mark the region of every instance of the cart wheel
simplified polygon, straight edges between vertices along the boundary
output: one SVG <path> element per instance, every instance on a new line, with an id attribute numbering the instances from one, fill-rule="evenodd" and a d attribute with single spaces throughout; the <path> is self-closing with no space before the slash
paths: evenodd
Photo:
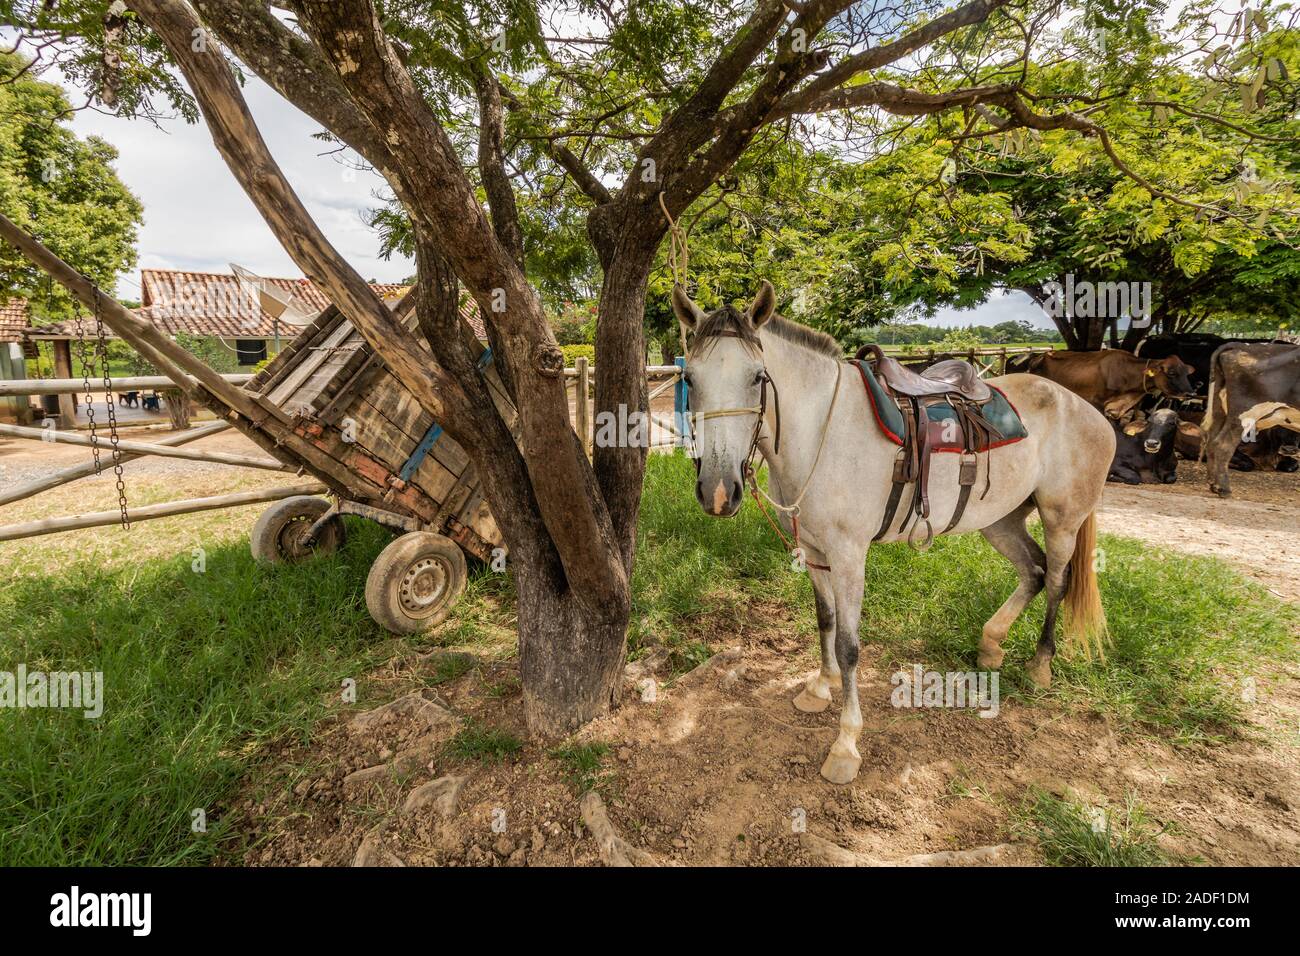
<path id="1" fill-rule="evenodd" d="M 411 532 L 401 536 L 384 548 L 375 561 L 368 575 L 365 593 L 367 606 L 373 619 L 390 632 L 407 635 L 431 628 L 443 621 L 467 585 L 467 570 L 463 551 L 450 539 L 434 532 Z"/>
<path id="2" fill-rule="evenodd" d="M 344 543 L 346 536 L 345 527 L 340 517 L 336 515 L 325 524 L 312 544 L 308 545 L 305 538 L 313 523 L 329 510 L 331 504 L 323 498 L 312 496 L 295 496 L 275 503 L 260 516 L 251 533 L 250 546 L 255 559 L 264 564 L 297 563 L 315 555 L 326 555 L 337 551 Z"/>

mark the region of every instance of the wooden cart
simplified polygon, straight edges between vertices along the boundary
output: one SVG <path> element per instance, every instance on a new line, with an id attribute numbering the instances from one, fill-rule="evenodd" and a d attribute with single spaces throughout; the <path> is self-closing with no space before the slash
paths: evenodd
<path id="1" fill-rule="evenodd" d="M 393 633 L 411 633 L 441 622 L 465 588 L 467 571 L 464 552 L 480 560 L 490 561 L 502 546 L 501 535 L 481 491 L 479 480 L 464 451 L 421 406 L 338 309 L 330 306 L 244 388 L 286 416 L 294 433 L 343 467 L 327 474 L 283 445 L 271 451 L 280 459 L 296 463 L 331 487 L 333 502 L 312 495 L 289 498 L 272 505 L 257 521 L 250 540 L 254 558 L 267 563 L 294 562 L 339 548 L 345 539 L 341 516 L 351 514 L 371 519 L 401 534 L 379 554 L 367 578 L 366 602 L 373 619 Z M 496 402 L 513 430 L 517 415 L 491 365 L 491 353 L 462 322 L 462 333 L 479 357 L 478 362 Z M 410 296 L 394 306 L 404 322 L 414 324 Z"/>
<path id="2" fill-rule="evenodd" d="M 501 546 L 501 536 L 465 452 L 420 405 L 334 305 L 323 310 L 288 347 L 242 388 L 225 379 L 146 320 L 101 291 L 33 237 L 0 214 L 0 234 L 90 308 L 106 392 L 111 392 L 103 329 L 112 329 L 192 400 L 214 412 L 218 423 L 157 444 L 120 443 L 110 414 L 111 464 L 118 473 L 119 511 L 0 527 L 0 541 L 73 529 L 136 521 L 258 501 L 278 501 L 259 518 L 252 535 L 252 551 L 260 561 L 293 562 L 340 547 L 344 539 L 343 514 L 361 515 L 400 532 L 400 536 L 380 553 L 369 574 L 365 600 L 376 621 L 399 634 L 422 630 L 444 619 L 466 584 L 465 553 L 489 561 Z M 230 425 L 237 428 L 275 459 L 220 456 L 253 467 L 309 473 L 320 482 L 254 492 L 129 509 L 120 476 L 121 462 L 144 453 L 218 461 L 218 456 L 173 447 Z M 492 365 L 492 355 L 461 315 L 460 334 L 477 360 L 492 399 L 512 432 L 517 430 L 517 413 Z M 24 485 L 2 500 L 15 501 L 100 470 L 98 456 L 93 466 L 78 466 Z M 406 328 L 415 328 L 413 295 L 389 305 Z M 0 425 L 23 438 L 33 430 Z M 80 437 L 59 435 L 59 440 L 81 443 Z M 332 501 L 317 496 L 322 489 L 332 494 Z"/>

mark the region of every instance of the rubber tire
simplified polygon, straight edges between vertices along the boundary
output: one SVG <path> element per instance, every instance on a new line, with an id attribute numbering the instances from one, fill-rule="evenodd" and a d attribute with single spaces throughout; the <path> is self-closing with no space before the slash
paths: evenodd
<path id="1" fill-rule="evenodd" d="M 295 564 L 316 556 L 331 554 L 341 548 L 346 539 L 346 531 L 341 517 L 336 515 L 323 527 L 312 547 L 306 548 L 294 539 L 294 535 L 305 531 L 332 507 L 328 500 L 314 496 L 295 496 L 275 503 L 261 515 L 255 524 L 250 537 L 250 549 L 257 562 L 265 564 Z"/>
<path id="2" fill-rule="evenodd" d="M 413 634 L 433 628 L 444 621 L 466 588 L 467 570 L 464 554 L 454 540 L 433 532 L 410 532 L 399 537 L 381 551 L 368 574 L 365 592 L 366 606 L 375 622 L 394 634 Z M 415 567 L 424 561 L 432 578 L 423 578 L 424 586 L 433 585 L 433 595 L 411 595 L 405 603 L 402 594 L 424 575 Z M 418 608 L 412 607 L 416 603 L 426 605 Z"/>

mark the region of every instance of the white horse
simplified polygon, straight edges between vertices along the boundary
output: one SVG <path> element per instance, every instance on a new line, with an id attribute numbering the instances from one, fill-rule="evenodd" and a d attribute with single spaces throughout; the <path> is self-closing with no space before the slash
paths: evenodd
<path id="1" fill-rule="evenodd" d="M 856 745 L 862 724 L 856 681 L 866 553 L 885 513 L 898 446 L 882 435 L 856 370 L 844 361 L 839 345 L 829 336 L 776 316 L 773 287 L 765 281 L 746 312 L 725 306 L 706 315 L 678 286 L 673 293 L 674 310 L 686 333 L 693 336 L 686 371 L 698 458 L 697 498 L 708 514 L 725 517 L 736 515 L 743 497 L 746 464 L 755 444 L 768 464 L 768 492 L 775 503 L 798 505 L 798 532 L 814 591 L 821 647 L 821 667 L 792 702 L 802 712 L 821 712 L 830 704 L 832 683 L 843 682 L 840 731 L 820 771 L 832 783 L 851 783 L 862 762 Z M 1014 374 L 992 379 L 1019 412 L 1028 437 L 979 455 L 980 482 L 991 466 L 991 487 L 982 499 L 973 494 L 952 534 L 978 531 L 1017 568 L 1019 585 L 984 626 L 977 656 L 981 668 L 1001 667 L 1005 635 L 1029 602 L 1046 588 L 1046 615 L 1037 650 L 1026 671 L 1037 686 L 1048 686 L 1058 606 L 1066 604 L 1068 637 L 1088 649 L 1104 640 L 1105 622 L 1094 569 L 1095 513 L 1115 451 L 1114 430 L 1100 413 L 1076 395 L 1039 375 Z M 934 527 L 943 527 L 957 511 L 959 454 L 935 454 L 929 484 Z M 1037 507 L 1044 528 L 1045 552 L 1025 529 L 1026 517 Z M 895 526 L 905 523 L 904 507 L 881 541 L 905 540 Z M 793 535 L 793 521 L 782 511 L 782 525 Z"/>

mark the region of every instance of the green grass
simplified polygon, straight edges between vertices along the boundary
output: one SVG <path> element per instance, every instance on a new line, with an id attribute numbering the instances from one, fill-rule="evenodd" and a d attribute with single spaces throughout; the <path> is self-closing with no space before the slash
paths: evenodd
<path id="1" fill-rule="evenodd" d="M 17 552 L 25 572 L 0 579 L 0 669 L 103 671 L 105 708 L 99 720 L 84 719 L 79 711 L 0 708 L 0 865 L 157 865 L 210 862 L 227 837 L 221 809 L 266 743 L 291 736 L 305 740 L 319 720 L 339 707 L 341 681 L 354 678 L 361 696 L 355 707 L 368 707 L 366 673 L 412 644 L 389 636 L 370 620 L 363 601 L 367 568 L 391 536 L 372 523 L 349 519 L 349 542 L 339 554 L 296 567 L 260 568 L 241 541 L 207 549 L 205 573 L 191 571 L 191 540 L 176 544 L 176 557 L 135 562 L 110 550 L 108 560 L 52 562 L 42 570 L 31 544 Z M 471 608 L 501 586 L 496 576 L 478 573 L 464 599 Z M 192 834 L 189 814 L 198 807 L 207 811 L 208 832 Z M 453 656 L 434 670 L 434 682 L 461 666 Z M 150 524 L 141 524 L 130 535 L 149 535 Z"/>
<path id="2" fill-rule="evenodd" d="M 553 749 L 548 753 L 561 764 L 567 781 L 579 795 L 595 790 L 605 793 L 613 782 L 614 773 L 604 768 L 604 762 L 610 749 L 608 744 L 596 742 L 583 744 L 571 743 Z"/>
<path id="3" fill-rule="evenodd" d="M 432 668 L 432 672 L 426 679 L 426 683 L 430 686 L 435 686 L 453 681 L 477 667 L 477 659 L 472 655 L 460 653 L 448 653 L 437 656 Z"/>
<path id="4" fill-rule="evenodd" d="M 103 671 L 106 711 L 97 721 L 69 711 L 0 709 L 0 865 L 200 864 L 216 859 L 228 837 L 223 811 L 274 740 L 307 739 L 321 718 L 340 709 L 340 682 L 356 678 L 364 707 L 374 703 L 366 673 L 396 655 L 440 645 L 499 660 L 512 654 L 513 592 L 508 576 L 478 569 L 452 620 L 435 634 L 419 639 L 392 639 L 370 621 L 362 599 L 367 569 L 389 536 L 372 524 L 349 520 L 350 541 L 341 553 L 303 566 L 268 569 L 254 564 L 242 539 L 208 547 L 204 574 L 191 571 L 191 549 L 205 526 L 198 516 L 165 539 L 151 523 L 76 549 L 38 542 L 0 546 L 0 669 Z M 1106 664 L 1061 660 L 1052 697 L 1112 714 L 1120 724 L 1186 741 L 1234 733 L 1244 715 L 1239 686 L 1246 675 L 1265 681 L 1293 651 L 1296 614 L 1216 561 L 1153 554 L 1132 543 L 1107 538 L 1102 588 L 1115 638 Z M 746 621 L 761 624 L 781 609 L 814 661 L 815 627 L 810 588 L 751 502 L 731 521 L 706 517 L 692 498 L 692 467 L 684 457 L 651 456 L 642 515 L 629 646 L 635 656 L 663 646 L 679 671 L 703 660 Z M 897 545 L 872 549 L 862 632 L 867 643 L 884 643 L 891 661 L 971 668 L 980 627 L 1015 584 L 1013 571 L 977 536 L 942 540 L 924 557 Z M 1002 697 L 1039 698 L 1019 681 L 1019 664 L 1031 653 L 1042 613 L 1040 599 L 1011 633 Z M 453 745 L 464 759 L 505 760 L 518 752 L 519 741 L 490 727 L 472 724 Z M 434 685 L 460 677 L 470 660 L 447 655 L 425 679 Z M 593 752 L 560 756 L 581 787 L 595 773 Z M 518 685 L 498 675 L 485 692 L 508 698 Z M 192 834 L 189 814 L 206 809 L 209 832 Z"/>
<path id="5" fill-rule="evenodd" d="M 1059 797 L 1035 788 L 1015 815 L 1014 829 L 1020 834 L 1036 837 L 1045 861 L 1054 866 L 1139 867 L 1184 864 L 1196 861 L 1173 858 L 1158 845 L 1158 838 L 1173 829 L 1154 820 L 1130 793 L 1121 807 L 1093 807 Z"/>
<path id="6" fill-rule="evenodd" d="M 446 753 L 454 759 L 473 760 L 491 763 L 501 762 L 519 753 L 523 748 L 523 742 L 507 731 L 488 726 L 477 720 L 469 719 L 465 725 L 446 745 Z"/>

